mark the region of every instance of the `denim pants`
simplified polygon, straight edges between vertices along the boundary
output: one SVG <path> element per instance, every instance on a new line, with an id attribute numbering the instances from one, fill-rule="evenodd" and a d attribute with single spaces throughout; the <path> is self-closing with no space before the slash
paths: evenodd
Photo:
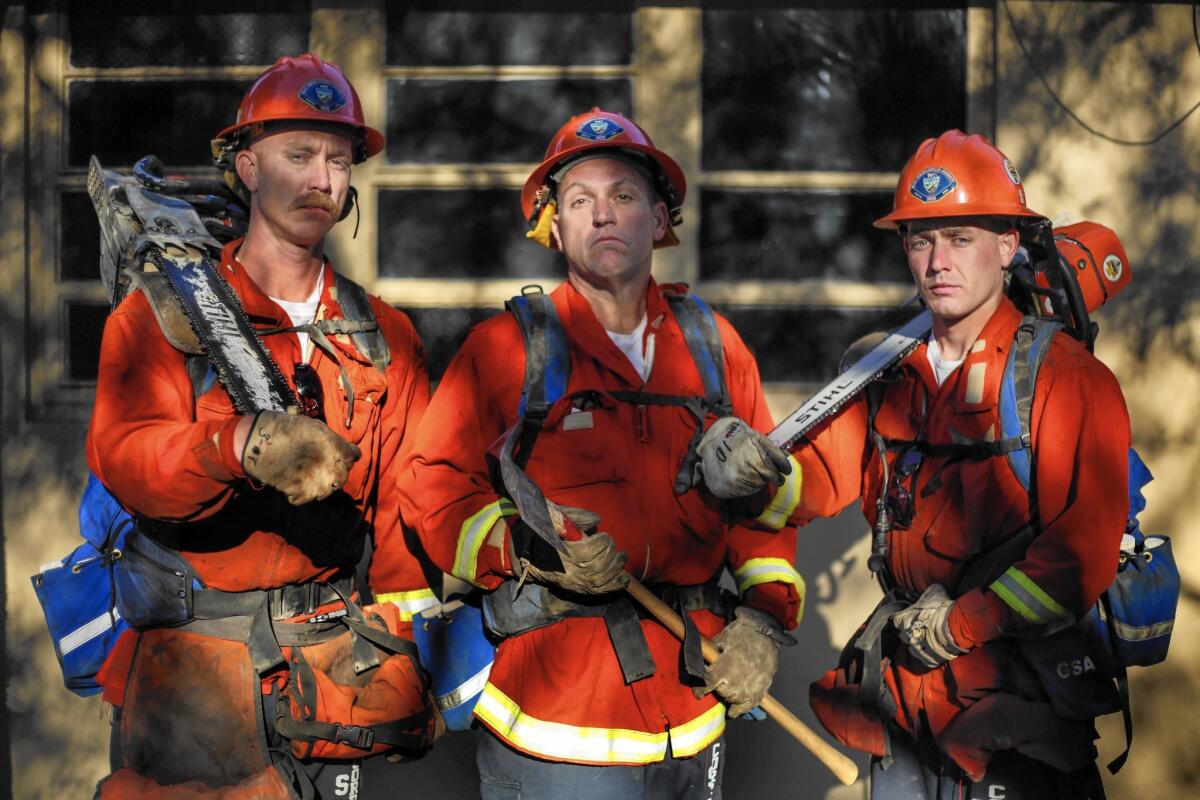
<path id="1" fill-rule="evenodd" d="M 893 761 L 885 770 L 879 757 L 872 757 L 870 766 L 870 800 L 1105 800 L 1099 774 L 1094 765 L 1069 773 L 1060 772 L 1047 764 L 1025 756 L 1013 750 L 997 752 L 993 757 L 982 780 L 975 783 L 949 758 L 942 755 L 936 744 L 924 737 L 916 742 L 907 734 L 893 727 L 889 729 Z"/>
<path id="2" fill-rule="evenodd" d="M 723 736 L 691 758 L 678 759 L 669 754 L 663 761 L 641 766 L 592 766 L 540 760 L 514 750 L 485 730 L 480 731 L 476 757 L 480 775 L 482 800 L 561 800 L 568 798 L 595 800 L 721 800 L 721 780 L 726 754 Z"/>

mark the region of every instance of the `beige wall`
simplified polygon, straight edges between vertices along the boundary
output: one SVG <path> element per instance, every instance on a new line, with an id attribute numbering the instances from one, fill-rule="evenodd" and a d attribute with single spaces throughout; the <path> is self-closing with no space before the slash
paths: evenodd
<path id="1" fill-rule="evenodd" d="M 971 128 L 996 135 L 998 144 L 1022 170 L 1032 206 L 1052 216 L 1068 213 L 1115 227 L 1127 247 L 1136 283 L 1098 316 L 1103 330 L 1097 352 L 1120 377 L 1132 413 L 1135 442 L 1158 478 L 1149 488 L 1145 530 L 1170 534 L 1188 589 L 1168 663 L 1132 674 L 1137 742 L 1130 765 L 1109 784 L 1111 797 L 1181 797 L 1200 792 L 1194 783 L 1195 743 L 1200 737 L 1200 671 L 1196 669 L 1200 572 L 1200 519 L 1191 480 L 1200 465 L 1200 318 L 1195 223 L 1200 185 L 1200 114 L 1150 148 L 1119 147 L 1089 135 L 1057 109 L 1019 51 L 1003 8 L 971 10 Z M 106 725 L 99 701 L 77 699 L 59 686 L 57 666 L 28 583 L 38 565 L 68 552 L 76 535 L 74 509 L 84 474 L 81 425 L 27 422 L 25 313 L 30 270 L 25 258 L 24 179 L 39 191 L 38 175 L 24 175 L 22 115 L 0 115 L 0 337 L 3 521 L 9 679 L 8 698 L 14 797 L 85 797 L 105 770 Z M 1105 132 L 1140 139 L 1158 131 L 1200 99 L 1200 57 L 1191 36 L 1190 6 L 1015 2 L 1010 5 L 1019 28 L 1051 84 L 1081 117 Z M 865 571 L 865 523 L 854 512 L 804 531 L 798 561 L 810 584 L 810 606 L 799 647 L 787 651 L 776 693 L 796 710 L 806 710 L 807 683 L 826 667 L 878 596 Z M 864 786 L 840 790 L 799 748 L 767 724 L 734 728 L 728 785 L 760 797 L 863 797 Z M 5 110 L 20 109 L 24 98 L 19 8 L 6 10 L 0 49 L 0 78 Z M 435 786 L 445 765 L 463 757 L 461 742 L 426 762 L 406 768 L 405 784 Z M 1102 720 L 1101 752 L 1109 757 L 1120 750 L 1119 719 Z M 781 398 L 775 412 L 786 411 L 790 398 Z"/>

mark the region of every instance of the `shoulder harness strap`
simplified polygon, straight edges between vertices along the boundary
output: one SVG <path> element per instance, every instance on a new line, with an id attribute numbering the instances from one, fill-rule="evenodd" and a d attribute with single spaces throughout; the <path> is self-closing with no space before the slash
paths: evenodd
<path id="1" fill-rule="evenodd" d="M 725 378 L 724 353 L 714 313 L 705 302 L 690 292 L 680 294 L 667 294 L 666 297 L 678 323 L 704 386 L 706 405 L 720 417 L 733 413 Z"/>
<path id="2" fill-rule="evenodd" d="M 359 330 L 350 334 L 356 348 L 370 360 L 379 371 L 384 372 L 391 361 L 390 349 L 370 305 L 368 295 L 364 288 L 349 278 L 335 271 L 336 298 L 346 319 L 373 324 L 364 326 Z"/>
<path id="3" fill-rule="evenodd" d="M 1019 439 L 1021 447 L 1007 451 L 1006 456 L 1014 474 L 1028 493 L 1031 488 L 1031 423 L 1033 398 L 1037 375 L 1054 336 L 1063 326 L 1057 322 L 1033 316 L 1026 316 L 1019 327 L 1005 366 L 998 403 L 1002 439 Z"/>
<path id="4" fill-rule="evenodd" d="M 519 417 L 540 422 L 548 414 L 550 407 L 562 397 L 566 390 L 570 366 L 569 349 L 563 328 L 552 300 L 537 284 L 524 287 L 521 294 L 510 299 L 505 305 L 515 318 L 521 330 L 525 346 L 526 363 L 523 387 L 518 412 Z"/>

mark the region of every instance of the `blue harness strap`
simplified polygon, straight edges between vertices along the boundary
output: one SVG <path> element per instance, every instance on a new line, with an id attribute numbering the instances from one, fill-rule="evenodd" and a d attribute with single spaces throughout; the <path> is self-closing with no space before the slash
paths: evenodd
<path id="1" fill-rule="evenodd" d="M 523 286 L 522 294 L 512 298 L 504 304 L 517 320 L 524 340 L 526 359 L 524 382 L 518 410 L 518 417 L 542 420 L 554 404 L 565 394 L 570 364 L 568 343 L 552 299 L 538 285 Z"/>
<path id="2" fill-rule="evenodd" d="M 1031 424 L 1033 396 L 1037 375 L 1055 334 L 1063 328 L 1062 324 L 1049 320 L 1027 316 L 1019 326 L 1014 343 L 1006 362 L 999 394 L 998 407 L 1003 439 L 1019 439 L 1022 446 L 1007 453 L 1008 464 L 1026 492 L 1031 492 Z"/>
<path id="3" fill-rule="evenodd" d="M 705 302 L 689 292 L 682 294 L 667 294 L 666 297 L 684 336 L 687 345 L 700 376 L 705 392 L 705 402 L 719 417 L 731 414 L 732 409 L 725 377 L 724 354 L 714 313 Z"/>

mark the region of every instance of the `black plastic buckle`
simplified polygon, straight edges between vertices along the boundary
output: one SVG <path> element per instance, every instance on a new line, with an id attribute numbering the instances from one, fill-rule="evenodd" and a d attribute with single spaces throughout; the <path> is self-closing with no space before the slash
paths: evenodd
<path id="1" fill-rule="evenodd" d="M 373 747 L 375 736 L 374 730 L 368 727 L 356 726 L 346 726 L 339 724 L 335 724 L 332 742 L 346 744 L 359 749 L 368 750 Z"/>

